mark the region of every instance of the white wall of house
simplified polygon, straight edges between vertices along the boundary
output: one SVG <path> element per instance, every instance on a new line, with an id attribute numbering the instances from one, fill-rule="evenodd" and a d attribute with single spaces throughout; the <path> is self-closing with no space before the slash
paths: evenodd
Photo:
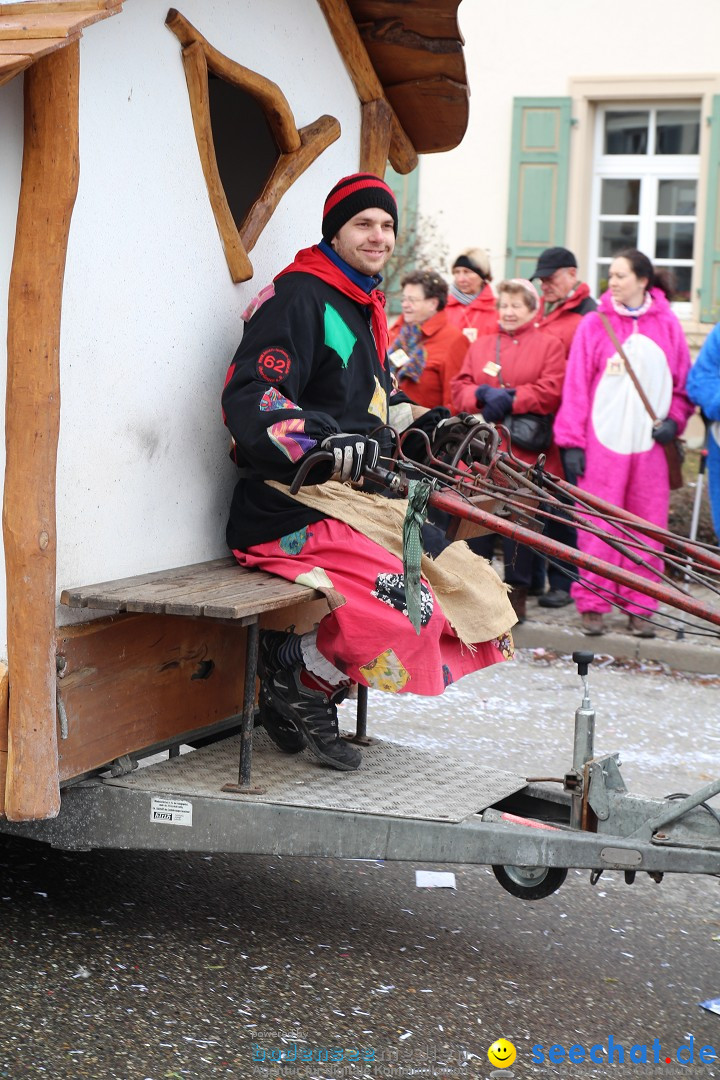
<path id="1" fill-rule="evenodd" d="M 229 437 L 221 422 L 220 397 L 226 370 L 242 333 L 241 314 L 250 298 L 290 261 L 297 249 L 319 240 L 323 198 L 338 178 L 358 168 L 360 111 L 356 95 L 315 0 L 277 0 L 262 6 L 251 0 L 186 0 L 181 11 L 221 52 L 276 82 L 286 95 L 299 128 L 327 112 L 339 118 L 343 134 L 288 191 L 252 253 L 255 278 L 239 286 L 232 283 L 209 202 L 194 135 L 178 40 L 164 25 L 168 0 L 144 0 L 127 4 L 121 14 L 87 29 L 81 44 L 80 136 L 80 186 L 72 221 L 65 281 L 61 349 L 62 395 L 58 472 L 58 589 L 228 554 L 223 534 L 236 473 L 228 458 Z M 0 278 L 6 273 L 4 248 L 0 253 Z M 59 621 L 68 621 L 71 613 L 58 609 Z"/>
<path id="2" fill-rule="evenodd" d="M 14 244 L 21 173 L 23 142 L 23 87 L 22 78 L 16 78 L 0 87 L 0 140 L 2 147 L 0 154 L 0 372 L 5 369 L 8 313 L 7 298 Z M 0 529 L 0 659 L 5 660 L 7 656 L 5 570 L 3 537 Z M 6 379 L 0 376 L 0 427 L 3 432 L 0 442 L 0 476 L 4 477 L 5 467 L 5 450 L 4 425 L 6 390 Z"/>
<path id="3" fill-rule="evenodd" d="M 715 0 L 687 0 L 680 11 L 675 0 L 656 0 L 651 6 L 619 0 L 547 0 L 542 5 L 530 0 L 515 0 L 510 9 L 500 4 L 482 4 L 466 0 L 459 7 L 459 22 L 466 40 L 466 60 L 471 90 L 469 131 L 461 145 L 451 152 L 423 157 L 420 175 L 420 212 L 439 219 L 453 255 L 469 245 L 489 248 L 496 278 L 504 273 L 511 145 L 512 103 L 515 96 L 541 97 L 571 95 L 573 79 L 590 76 L 616 76 L 620 79 L 653 74 L 661 78 L 719 72 L 717 43 L 720 38 L 720 4 Z M 582 206 L 571 208 L 567 243 L 581 248 L 587 245 L 587 215 Z M 576 126 L 572 136 L 574 146 L 586 137 Z M 571 192 L 571 199 L 580 200 L 590 195 Z"/>

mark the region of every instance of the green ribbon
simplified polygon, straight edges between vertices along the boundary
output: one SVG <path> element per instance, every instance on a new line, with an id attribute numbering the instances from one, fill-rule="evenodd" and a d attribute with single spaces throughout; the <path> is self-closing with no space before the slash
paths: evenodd
<path id="1" fill-rule="evenodd" d="M 428 501 L 434 485 L 429 479 L 409 480 L 408 505 L 403 527 L 403 562 L 405 601 L 409 619 L 419 636 L 421 628 L 421 560 L 423 552 L 421 531 L 427 517 Z"/>

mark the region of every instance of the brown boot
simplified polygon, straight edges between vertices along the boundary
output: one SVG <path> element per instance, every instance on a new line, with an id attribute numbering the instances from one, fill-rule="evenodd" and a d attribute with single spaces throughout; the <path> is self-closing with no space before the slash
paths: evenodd
<path id="1" fill-rule="evenodd" d="M 528 587 L 512 586 L 509 596 L 510 601 L 518 620 L 518 623 L 523 623 L 526 619 L 526 607 L 528 592 Z"/>
<path id="2" fill-rule="evenodd" d="M 649 621 L 641 616 L 629 615 L 628 628 L 633 635 L 642 638 L 655 638 L 655 630 Z"/>
<path id="3" fill-rule="evenodd" d="M 581 624 L 583 633 L 588 636 L 597 636 L 602 635 L 605 631 L 603 616 L 600 612 L 587 611 L 581 614 Z"/>

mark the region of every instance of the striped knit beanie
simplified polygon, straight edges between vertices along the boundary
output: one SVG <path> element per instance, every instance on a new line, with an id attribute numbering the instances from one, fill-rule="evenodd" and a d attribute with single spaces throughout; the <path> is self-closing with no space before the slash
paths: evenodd
<path id="1" fill-rule="evenodd" d="M 325 201 L 322 224 L 322 235 L 325 242 L 330 242 L 341 228 L 355 215 L 366 209 L 377 208 L 387 212 L 392 218 L 395 235 L 398 231 L 398 213 L 396 200 L 391 188 L 380 178 L 372 174 L 358 173 L 341 179 L 333 188 Z"/>

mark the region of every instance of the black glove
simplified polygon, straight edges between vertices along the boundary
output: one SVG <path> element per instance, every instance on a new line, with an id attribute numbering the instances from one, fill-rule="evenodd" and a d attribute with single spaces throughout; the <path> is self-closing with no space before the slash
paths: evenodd
<path id="1" fill-rule="evenodd" d="M 492 388 L 487 384 L 480 384 L 475 389 L 475 394 L 477 405 L 482 406 L 485 404 L 487 391 Z"/>
<path id="2" fill-rule="evenodd" d="M 350 480 L 357 483 L 365 469 L 375 467 L 379 459 L 380 447 L 377 441 L 358 434 L 341 433 L 326 438 L 321 444 L 322 449 L 331 451 L 334 455 L 335 460 L 331 478 L 343 481 Z"/>
<path id="3" fill-rule="evenodd" d="M 447 408 L 439 406 L 428 410 L 411 423 L 403 434 L 402 445 L 402 452 L 409 458 L 420 463 L 426 463 L 428 452 L 428 443 L 418 434 L 413 434 L 414 432 L 423 433 L 427 436 L 428 441 L 431 445 L 437 428 L 440 423 L 446 422 L 451 415 Z"/>
<path id="4" fill-rule="evenodd" d="M 500 423 L 506 415 L 511 412 L 515 390 L 501 387 L 487 387 L 485 393 L 485 404 L 481 411 L 485 422 Z"/>
<path id="5" fill-rule="evenodd" d="M 668 417 L 658 422 L 652 429 L 652 437 L 659 445 L 665 445 L 671 442 L 677 437 L 678 427 L 677 422 Z"/>
<path id="6" fill-rule="evenodd" d="M 576 485 L 578 478 L 584 476 L 586 465 L 585 451 L 582 448 L 574 447 L 568 448 L 561 448 L 560 452 L 566 479 L 570 484 Z"/>

